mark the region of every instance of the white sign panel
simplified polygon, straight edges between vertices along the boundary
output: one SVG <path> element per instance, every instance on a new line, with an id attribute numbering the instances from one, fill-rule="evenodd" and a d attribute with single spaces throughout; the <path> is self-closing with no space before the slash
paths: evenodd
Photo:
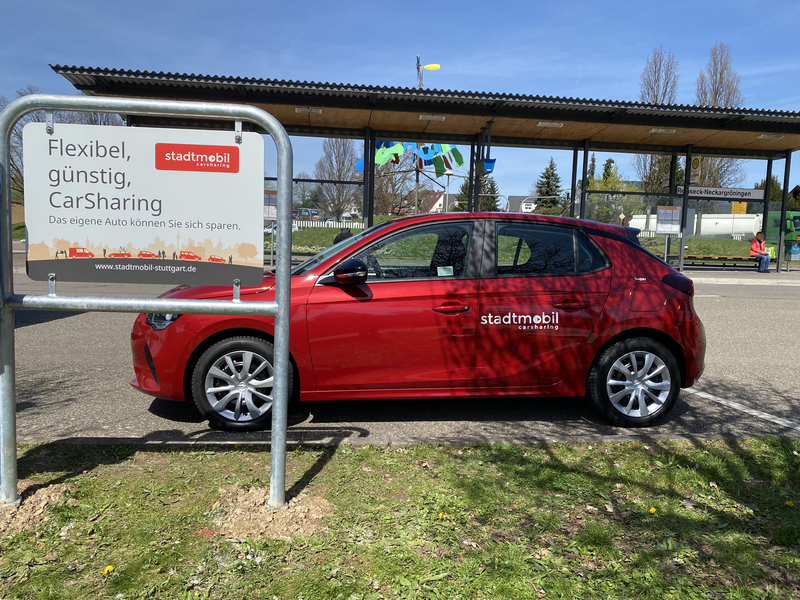
<path id="1" fill-rule="evenodd" d="M 656 233 L 680 234 L 681 211 L 680 207 L 666 206 L 657 206 L 657 214 Z"/>
<path id="2" fill-rule="evenodd" d="M 712 198 L 722 200 L 730 199 L 731 200 L 747 201 L 764 200 L 764 190 L 759 189 L 737 188 L 722 188 L 696 187 L 690 185 L 689 190 L 689 195 L 693 197 Z M 683 186 L 677 186 L 676 192 L 679 196 L 683 194 Z"/>
<path id="3" fill-rule="evenodd" d="M 29 123 L 23 130 L 25 177 L 25 217 L 28 240 L 28 275 L 42 281 L 54 272 L 59 280 L 231 285 L 236 278 L 246 285 L 257 285 L 263 277 L 263 139 L 256 133 L 244 133 L 241 145 L 235 143 L 234 132 L 115 127 L 55 124 L 53 134 L 47 134 L 45 123 Z"/>

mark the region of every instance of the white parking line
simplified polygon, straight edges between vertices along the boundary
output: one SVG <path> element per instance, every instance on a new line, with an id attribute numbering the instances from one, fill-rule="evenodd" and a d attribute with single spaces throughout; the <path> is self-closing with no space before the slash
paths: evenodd
<path id="1" fill-rule="evenodd" d="M 774 415 L 731 401 L 691 388 L 686 388 L 685 391 L 706 399 L 716 402 L 731 408 L 791 429 L 800 430 L 800 424 L 795 423 Z"/>

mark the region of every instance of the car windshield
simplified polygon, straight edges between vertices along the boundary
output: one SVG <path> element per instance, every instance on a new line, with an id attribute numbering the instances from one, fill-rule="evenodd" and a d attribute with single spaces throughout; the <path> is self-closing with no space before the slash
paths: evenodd
<path id="1" fill-rule="evenodd" d="M 305 273 L 326 260 L 343 249 L 355 243 L 367 235 L 384 226 L 392 221 L 385 221 L 365 230 L 329 247 L 298 266 L 292 271 L 292 275 L 301 275 Z"/>

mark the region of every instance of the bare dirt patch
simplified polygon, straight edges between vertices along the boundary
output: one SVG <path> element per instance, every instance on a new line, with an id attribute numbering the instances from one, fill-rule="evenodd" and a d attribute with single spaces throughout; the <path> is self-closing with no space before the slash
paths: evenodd
<path id="1" fill-rule="evenodd" d="M 321 529 L 324 517 L 333 513 L 333 506 L 324 497 L 301 494 L 291 499 L 286 510 L 274 511 L 268 508 L 269 489 L 252 489 L 245 491 L 237 486 L 227 486 L 220 489 L 220 500 L 213 506 L 214 510 L 224 511 L 224 515 L 217 524 L 218 532 L 226 537 L 240 540 L 249 537 L 254 539 L 265 538 L 277 539 L 301 536 L 307 537 L 316 533 Z"/>
<path id="2" fill-rule="evenodd" d="M 64 495 L 68 491 L 68 487 L 62 484 L 42 485 L 26 479 L 18 480 L 18 489 L 22 499 L 21 505 L 17 508 L 11 507 L 0 508 L 0 534 L 13 534 L 34 529 L 51 518 L 46 512 L 49 508 L 60 503 Z"/>

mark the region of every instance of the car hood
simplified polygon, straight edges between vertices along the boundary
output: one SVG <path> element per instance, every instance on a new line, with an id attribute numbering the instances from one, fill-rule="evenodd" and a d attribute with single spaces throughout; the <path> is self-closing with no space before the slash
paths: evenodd
<path id="1" fill-rule="evenodd" d="M 162 298 L 187 299 L 228 299 L 232 298 L 232 286 L 196 286 L 182 285 L 171 289 L 158 296 Z M 240 291 L 240 297 L 249 296 L 265 292 L 272 289 L 275 284 L 275 278 L 273 274 L 269 273 L 264 275 L 262 282 L 258 286 L 242 287 Z"/>

